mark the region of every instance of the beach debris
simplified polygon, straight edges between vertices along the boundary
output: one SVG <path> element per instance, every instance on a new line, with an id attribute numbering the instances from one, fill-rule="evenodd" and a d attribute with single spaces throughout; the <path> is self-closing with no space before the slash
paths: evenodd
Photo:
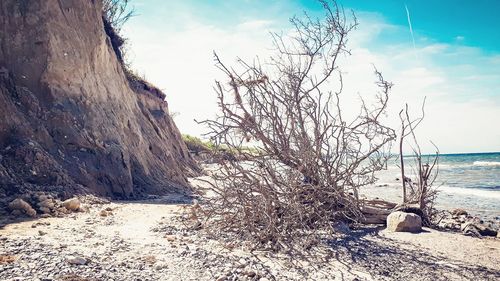
<path id="1" fill-rule="evenodd" d="M 372 200 L 364 200 L 362 205 L 360 209 L 364 217 L 359 221 L 364 224 L 386 224 L 387 217 L 394 209 L 398 205 L 395 203 L 379 199 L 374 199 Z"/>
<path id="2" fill-rule="evenodd" d="M 0 264 L 6 264 L 15 262 L 16 258 L 15 256 L 7 255 L 0 255 Z"/>
<path id="3" fill-rule="evenodd" d="M 415 214 L 411 213 L 407 213 L 399 211 L 396 211 L 387 216 L 387 230 L 395 232 L 412 232 L 416 233 L 421 231 L 422 227 L 422 222 L 421 217 Z"/>
<path id="4" fill-rule="evenodd" d="M 63 202 L 62 204 L 67 210 L 74 211 L 78 211 L 80 208 L 81 203 L 80 202 L 78 198 L 72 198 Z"/>
<path id="5" fill-rule="evenodd" d="M 22 214 L 23 213 L 31 217 L 35 217 L 37 213 L 36 212 L 29 203 L 28 203 L 22 199 L 18 198 L 8 204 L 9 209 L 13 211 L 12 213 L 16 215 Z"/>

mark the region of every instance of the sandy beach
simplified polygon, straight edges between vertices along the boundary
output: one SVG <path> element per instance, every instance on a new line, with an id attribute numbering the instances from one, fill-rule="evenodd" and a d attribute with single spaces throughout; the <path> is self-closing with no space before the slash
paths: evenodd
<path id="1" fill-rule="evenodd" d="M 178 204 L 186 199 L 178 196 L 169 196 L 145 201 L 125 202 L 113 202 L 106 204 L 85 204 L 87 211 L 76 213 L 60 218 L 45 218 L 8 224 L 0 229 L 0 256 L 11 256 L 15 261 L 0 263 L 0 280 L 7 280 L 486 280 L 498 280 L 500 276 L 500 238 L 474 238 L 455 233 L 443 232 L 425 228 L 423 232 L 417 234 L 385 232 L 384 227 L 368 226 L 350 229 L 347 233 L 336 236 L 323 245 L 313 248 L 304 257 L 297 256 L 291 257 L 264 251 L 252 251 L 232 241 L 211 238 L 202 230 L 192 230 L 180 218 L 190 204 Z"/>

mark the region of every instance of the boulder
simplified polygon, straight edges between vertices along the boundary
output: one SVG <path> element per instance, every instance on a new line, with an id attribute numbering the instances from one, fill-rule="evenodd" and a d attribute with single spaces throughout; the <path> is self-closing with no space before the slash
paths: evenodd
<path id="1" fill-rule="evenodd" d="M 466 235 L 477 236 L 475 237 L 484 236 L 490 236 L 495 237 L 499 234 L 498 233 L 497 231 L 483 224 L 473 221 L 468 221 L 470 222 L 463 223 L 461 226 L 461 231 Z"/>
<path id="2" fill-rule="evenodd" d="M 8 204 L 9 209 L 13 211 L 13 214 L 20 214 L 21 212 L 31 217 L 35 217 L 36 216 L 36 212 L 29 203 L 28 203 L 22 199 L 18 198 Z"/>
<path id="3" fill-rule="evenodd" d="M 55 206 L 55 204 L 52 199 L 46 199 L 38 203 L 38 205 L 40 208 L 44 208 L 53 209 Z"/>
<path id="4" fill-rule="evenodd" d="M 65 200 L 62 204 L 67 210 L 74 211 L 78 211 L 80 208 L 81 203 L 80 203 L 79 199 L 75 198 L 70 198 L 72 199 Z"/>
<path id="5" fill-rule="evenodd" d="M 395 232 L 412 232 L 416 233 L 421 231 L 422 227 L 422 222 L 421 217 L 415 214 L 411 213 L 407 213 L 399 211 L 397 211 L 390 214 L 387 218 L 387 230 Z"/>

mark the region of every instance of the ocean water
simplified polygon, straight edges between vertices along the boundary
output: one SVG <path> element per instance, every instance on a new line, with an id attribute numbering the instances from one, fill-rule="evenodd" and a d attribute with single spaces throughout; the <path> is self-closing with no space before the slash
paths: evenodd
<path id="1" fill-rule="evenodd" d="M 473 214 L 496 220 L 500 220 L 500 153 L 474 153 L 472 154 L 449 154 L 441 155 L 439 159 L 438 175 L 434 185 L 439 192 L 436 202 L 438 208 L 446 209 L 463 208 Z M 377 174 L 378 181 L 376 186 L 368 187 L 361 190 L 368 195 L 378 194 L 378 197 L 394 200 L 400 202 L 402 197 L 401 184 L 400 180 L 401 176 L 397 161 L 398 160 L 394 159 L 388 163 L 388 169 Z M 414 160 L 412 157 L 405 157 L 405 165 L 407 177 L 413 178 L 416 173 L 412 171 L 411 164 Z"/>

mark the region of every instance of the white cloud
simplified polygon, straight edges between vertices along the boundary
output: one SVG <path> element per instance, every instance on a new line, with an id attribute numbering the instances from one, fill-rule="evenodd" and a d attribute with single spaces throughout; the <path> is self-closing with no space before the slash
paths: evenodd
<path id="1" fill-rule="evenodd" d="M 371 14 L 358 14 L 362 25 L 353 33 L 350 42 L 352 55 L 344 60 L 343 67 L 345 86 L 345 107 L 356 108 L 357 92 L 364 96 L 375 92 L 373 65 L 383 72 L 386 79 L 395 83 L 390 103 L 391 122 L 397 127 L 397 114 L 406 101 L 418 113 L 423 98 L 427 95 L 426 118 L 419 130 L 425 151 L 432 152 L 434 147 L 426 141 L 431 139 L 445 152 L 500 151 L 500 129 L 494 121 L 500 117 L 500 68 L 500 55 L 486 55 L 476 48 L 444 44 L 424 38 L 416 38 L 418 43 L 415 51 L 410 42 L 382 45 L 377 41 L 377 37 L 385 32 L 392 33 L 404 32 L 406 28 L 388 24 L 379 16 Z M 175 120 L 182 132 L 198 135 L 206 130 L 192 121 L 213 117 L 216 111 L 216 96 L 213 90 L 214 80 L 221 77 L 214 65 L 213 54 L 214 50 L 230 65 L 236 57 L 252 59 L 256 54 L 265 59 L 270 53 L 271 40 L 266 30 L 276 25 L 285 24 L 258 18 L 245 20 L 234 26 L 219 27 L 203 24 L 191 18 L 189 23 L 167 31 L 142 24 L 130 25 L 126 29 L 132 48 L 134 67 L 166 92 L 171 111 L 180 113 Z"/>

